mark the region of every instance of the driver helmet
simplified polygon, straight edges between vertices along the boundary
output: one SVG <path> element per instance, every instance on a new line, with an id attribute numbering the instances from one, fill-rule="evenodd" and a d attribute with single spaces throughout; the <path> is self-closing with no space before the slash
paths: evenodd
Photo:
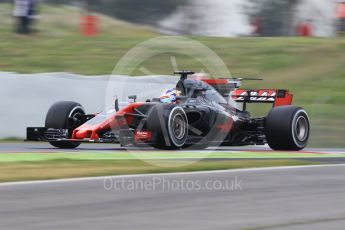
<path id="1" fill-rule="evenodd" d="M 180 92 L 174 88 L 173 89 L 169 89 L 164 92 L 160 97 L 160 101 L 163 103 L 172 103 L 176 102 L 177 98 L 180 94 Z"/>

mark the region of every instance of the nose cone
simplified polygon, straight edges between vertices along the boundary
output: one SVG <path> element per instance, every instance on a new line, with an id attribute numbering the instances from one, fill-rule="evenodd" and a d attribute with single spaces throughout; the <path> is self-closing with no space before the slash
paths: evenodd
<path id="1" fill-rule="evenodd" d="M 83 129 L 81 130 L 76 130 L 75 133 L 74 138 L 77 139 L 83 139 L 90 138 L 92 135 L 92 130 Z"/>

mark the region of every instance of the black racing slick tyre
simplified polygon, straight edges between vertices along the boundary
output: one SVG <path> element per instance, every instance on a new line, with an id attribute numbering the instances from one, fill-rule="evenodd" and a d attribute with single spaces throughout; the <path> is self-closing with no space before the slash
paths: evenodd
<path id="1" fill-rule="evenodd" d="M 147 126 L 148 130 L 152 131 L 154 135 L 154 142 L 152 146 L 159 149 L 171 150 L 178 149 L 182 148 L 185 144 L 188 136 L 188 120 L 185 112 L 182 107 L 170 104 L 158 104 L 153 107 L 149 113 L 147 120 Z"/>
<path id="2" fill-rule="evenodd" d="M 58 102 L 52 105 L 49 110 L 46 116 L 45 125 L 47 129 L 51 128 L 58 129 L 68 129 L 71 136 L 71 131 L 81 125 L 75 122 L 74 123 L 75 118 L 79 115 L 84 115 L 85 113 L 84 109 L 79 103 L 68 101 L 61 101 L 63 102 Z M 50 144 L 55 147 L 65 149 L 72 149 L 78 147 L 80 144 L 80 142 L 57 141 L 56 141 L 51 141 Z"/>
<path id="3" fill-rule="evenodd" d="M 266 123 L 265 127 L 266 137 L 268 144 L 273 150 L 279 150 L 298 151 L 304 149 L 307 145 L 309 137 L 310 131 L 310 124 L 308 116 L 304 109 L 296 106 L 282 106 L 280 107 L 276 107 L 272 109 L 266 118 Z"/>

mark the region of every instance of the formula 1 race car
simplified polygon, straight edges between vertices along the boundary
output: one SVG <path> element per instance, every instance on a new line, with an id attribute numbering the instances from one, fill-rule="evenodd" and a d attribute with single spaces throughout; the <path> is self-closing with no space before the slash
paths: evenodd
<path id="1" fill-rule="evenodd" d="M 271 90 L 261 89 L 251 90 L 239 89 L 243 79 L 238 78 L 226 79 L 214 79 L 202 77 L 187 77 L 195 73 L 190 71 L 180 71 L 174 73 L 181 75 L 176 88 L 180 93 L 174 102 L 164 103 L 158 98 L 148 99 L 144 102 L 136 102 L 136 96 L 131 96 L 132 101 L 121 107 L 117 98 L 114 105 L 98 114 L 86 114 L 84 109 L 79 103 L 66 101 L 54 103 L 46 115 L 45 127 L 36 127 L 27 128 L 27 141 L 46 141 L 59 148 L 77 148 L 82 142 L 101 143 L 119 143 L 123 146 L 150 146 L 161 149 L 205 148 L 209 146 L 230 146 L 263 145 L 268 144 L 273 150 L 301 150 L 306 147 L 310 132 L 310 125 L 308 116 L 305 110 L 299 107 L 291 105 L 293 97 L 288 90 Z M 267 116 L 253 118 L 247 110 L 247 103 L 271 103 L 274 105 Z M 242 104 L 242 108 L 240 110 L 238 104 Z"/>

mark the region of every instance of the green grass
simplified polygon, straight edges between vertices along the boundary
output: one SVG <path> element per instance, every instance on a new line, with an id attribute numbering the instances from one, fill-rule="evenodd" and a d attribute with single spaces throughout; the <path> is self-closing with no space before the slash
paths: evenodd
<path id="1" fill-rule="evenodd" d="M 247 83 L 246 87 L 258 87 L 289 88 L 295 95 L 295 104 L 305 107 L 310 115 L 312 126 L 310 146 L 321 147 L 345 147 L 345 121 L 344 117 L 345 111 L 345 38 L 339 38 L 246 38 L 225 38 L 191 37 L 209 47 L 219 55 L 234 76 L 262 76 L 266 82 L 258 83 Z M 94 37 L 84 37 L 79 34 L 78 28 L 79 12 L 74 8 L 61 6 L 57 7 L 43 6 L 41 10 L 42 18 L 36 25 L 39 32 L 31 36 L 20 36 L 13 33 L 13 20 L 10 16 L 10 5 L 0 4 L 0 71 L 13 71 L 23 73 L 58 72 L 63 71 L 89 75 L 102 74 L 110 74 L 119 59 L 132 48 L 139 43 L 160 35 L 149 29 L 122 22 L 105 16 L 101 16 L 101 35 Z M 134 70 L 133 75 L 144 75 L 140 68 L 145 68 L 156 74 L 171 74 L 172 68 L 170 61 L 170 55 L 175 55 L 180 69 L 191 69 L 197 71 L 206 68 L 202 64 L 195 60 L 185 56 L 174 54 L 162 54 L 148 59 Z M 255 108 L 255 113 L 263 113 L 262 109 Z"/>
<path id="2" fill-rule="evenodd" d="M 54 153 L 50 152 L 44 153 L 0 153 L 0 162 L 34 162 L 52 160 L 94 160 L 98 161 L 107 160 L 175 160 L 193 159 L 195 160 L 202 159 L 273 159 L 302 159 L 325 158 L 345 158 L 345 153 L 309 153 L 287 152 L 244 152 L 240 151 L 228 152 L 220 152 L 211 150 L 208 152 L 204 151 L 204 152 L 195 151 L 191 152 L 176 152 L 144 151 L 97 152 L 90 152 L 86 153 L 80 152 L 74 152 Z"/>
<path id="3" fill-rule="evenodd" d="M 104 152 L 78 153 L 74 152 L 54 153 L 0 153 L 0 182 L 49 179 L 80 177 L 131 174 L 183 172 L 217 170 L 260 167 L 286 166 L 305 165 L 313 165 L 320 164 L 312 159 L 328 157 L 326 158 L 344 157 L 344 154 L 324 154 L 302 153 L 274 152 L 212 152 L 208 153 L 196 152 L 166 152 L 133 151 L 129 152 Z"/>
<path id="4" fill-rule="evenodd" d="M 65 160 L 60 160 L 35 161 L 27 162 L 0 162 L 0 182 L 6 182 L 32 180 L 54 179 L 80 177 L 117 175 L 132 174 L 155 173 L 180 172 L 202 171 L 244 168 L 283 166 L 308 165 L 317 164 L 300 160 L 249 160 L 245 161 L 241 160 L 229 161 L 201 161 L 195 162 L 169 161 L 170 167 L 162 167 L 157 165 L 168 163 L 166 161 L 162 162 L 157 160 L 149 163 L 138 160 Z"/>
<path id="5" fill-rule="evenodd" d="M 0 71 L 13 71 L 23 73 L 52 72 L 71 72 L 91 75 L 96 74 L 107 74 L 111 73 L 118 59 L 123 55 L 132 47 L 138 43 L 158 35 L 146 28 L 136 26 L 104 16 L 100 16 L 101 26 L 100 31 L 100 35 L 96 37 L 83 37 L 79 32 L 79 25 L 80 13 L 77 9 L 65 6 L 59 6 L 49 7 L 44 5 L 41 10 L 41 19 L 35 27 L 39 32 L 30 36 L 17 35 L 13 33 L 14 29 L 14 20 L 10 15 L 11 9 L 10 5 L 0 4 L 0 53 L 2 54 L 0 58 Z"/>
<path id="6" fill-rule="evenodd" d="M 274 153 L 258 152 L 212 152 L 208 153 L 192 152 L 162 152 L 138 151 L 124 152 L 95 152 L 85 153 L 81 152 L 45 153 L 0 153 L 0 182 L 35 180 L 67 178 L 79 177 L 100 176 L 133 174 L 201 171 L 245 168 L 283 166 L 308 165 L 317 165 L 317 161 L 313 162 L 313 158 L 334 157 L 344 157 L 340 154 L 314 154 L 290 153 L 278 152 Z"/>

